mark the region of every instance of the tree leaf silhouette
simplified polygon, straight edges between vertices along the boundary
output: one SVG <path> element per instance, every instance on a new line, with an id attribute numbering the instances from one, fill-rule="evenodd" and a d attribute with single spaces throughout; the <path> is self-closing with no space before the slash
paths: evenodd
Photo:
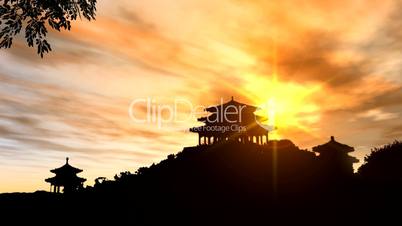
<path id="1" fill-rule="evenodd" d="M 24 26 L 26 41 L 29 47 L 37 47 L 37 54 L 43 58 L 44 54 L 52 50 L 50 45 L 46 39 L 48 31 L 46 27 L 46 21 L 49 27 L 60 32 L 62 30 L 71 30 L 71 21 L 84 17 L 86 19 L 90 21 L 95 19 L 96 13 L 96 6 L 97 0 L 64 0 L 60 1 L 48 0 L 5 0 L 0 2 L 0 48 L 10 48 L 12 45 L 13 37 L 19 34 Z"/>

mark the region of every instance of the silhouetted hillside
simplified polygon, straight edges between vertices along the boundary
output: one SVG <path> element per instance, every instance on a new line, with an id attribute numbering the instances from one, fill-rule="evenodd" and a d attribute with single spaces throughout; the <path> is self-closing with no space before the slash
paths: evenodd
<path id="1" fill-rule="evenodd" d="M 358 173 L 363 177 L 368 180 L 379 182 L 398 183 L 402 183 L 402 142 L 396 141 L 391 144 L 389 144 L 379 148 L 374 148 L 371 153 L 371 154 L 365 157 L 365 163 L 359 168 Z"/>
<path id="2" fill-rule="evenodd" d="M 73 222 L 78 221 L 78 217 L 84 217 L 82 221 L 90 223 L 112 221 L 118 225 L 129 222 L 134 225 L 304 225 L 336 225 L 369 223 L 373 221 L 399 220 L 399 215 L 390 205 L 402 201 L 398 186 L 389 191 L 386 195 L 379 195 L 364 179 L 342 173 L 338 176 L 334 175 L 333 164 L 324 165 L 322 159 L 313 152 L 301 150 L 288 140 L 276 142 L 272 141 L 265 145 L 233 143 L 225 143 L 184 148 L 183 151 L 149 167 L 140 168 L 135 174 L 123 172 L 112 181 L 101 178 L 97 179 L 95 186 L 78 193 L 65 195 L 45 193 L 36 193 L 29 195 L 0 195 L 1 212 L 9 216 L 13 214 L 46 217 L 54 217 Z M 331 140 L 328 145 L 320 146 L 320 152 L 332 146 Z"/>

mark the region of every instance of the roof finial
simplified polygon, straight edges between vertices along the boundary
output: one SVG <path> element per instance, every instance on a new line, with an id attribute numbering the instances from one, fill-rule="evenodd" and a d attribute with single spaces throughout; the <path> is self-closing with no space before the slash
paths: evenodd
<path id="1" fill-rule="evenodd" d="M 334 136 L 331 136 L 331 141 L 334 141 L 335 140 Z"/>
<path id="2" fill-rule="evenodd" d="M 67 156 L 66 160 L 66 164 L 68 164 L 69 158 Z"/>
<path id="3" fill-rule="evenodd" d="M 234 101 L 234 97 L 232 96 L 231 95 L 231 100 Z"/>

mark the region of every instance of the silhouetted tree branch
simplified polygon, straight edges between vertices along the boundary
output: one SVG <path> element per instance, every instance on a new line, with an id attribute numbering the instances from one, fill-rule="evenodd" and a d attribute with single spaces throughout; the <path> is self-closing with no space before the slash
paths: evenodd
<path id="1" fill-rule="evenodd" d="M 25 38 L 29 47 L 37 47 L 37 52 L 43 59 L 43 54 L 51 51 L 51 47 L 46 38 L 48 31 L 46 23 L 53 29 L 58 31 L 71 29 L 71 21 L 84 17 L 86 19 L 90 21 L 95 19 L 96 5 L 97 0 L 0 0 L 0 48 L 10 48 L 12 45 L 13 39 L 24 27 L 25 33 Z"/>

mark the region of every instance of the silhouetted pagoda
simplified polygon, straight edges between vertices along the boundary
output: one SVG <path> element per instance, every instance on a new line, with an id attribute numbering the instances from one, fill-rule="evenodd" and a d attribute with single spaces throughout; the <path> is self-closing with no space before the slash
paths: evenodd
<path id="1" fill-rule="evenodd" d="M 344 175 L 353 175 L 353 163 L 359 162 L 358 159 L 347 154 L 354 151 L 354 148 L 349 146 L 345 144 L 342 144 L 336 141 L 335 140 L 334 136 L 331 136 L 330 141 L 324 144 L 313 147 L 313 152 L 318 153 L 318 160 L 322 162 L 324 166 L 332 171 L 337 174 Z"/>
<path id="2" fill-rule="evenodd" d="M 83 187 L 83 183 L 87 180 L 79 177 L 75 174 L 82 172 L 83 170 L 76 168 L 68 164 L 69 158 L 66 158 L 66 163 L 62 167 L 51 170 L 49 171 L 57 175 L 53 176 L 55 177 L 45 179 L 45 181 L 51 184 L 50 190 L 52 191 L 52 186 L 53 188 L 53 192 L 56 193 L 60 193 L 60 187 L 64 187 L 64 193 L 68 193 L 76 191 Z"/>
<path id="3" fill-rule="evenodd" d="M 256 122 L 263 117 L 257 116 L 254 114 L 257 109 L 257 107 L 245 104 L 236 101 L 232 98 L 229 102 L 220 105 L 209 107 L 203 110 L 211 113 L 210 116 L 198 118 L 198 122 L 202 122 L 206 125 L 190 128 L 190 132 L 198 133 L 199 138 L 198 141 L 199 145 L 210 145 L 225 141 L 236 141 L 240 143 L 254 143 L 262 145 L 268 142 L 268 131 Z"/>

